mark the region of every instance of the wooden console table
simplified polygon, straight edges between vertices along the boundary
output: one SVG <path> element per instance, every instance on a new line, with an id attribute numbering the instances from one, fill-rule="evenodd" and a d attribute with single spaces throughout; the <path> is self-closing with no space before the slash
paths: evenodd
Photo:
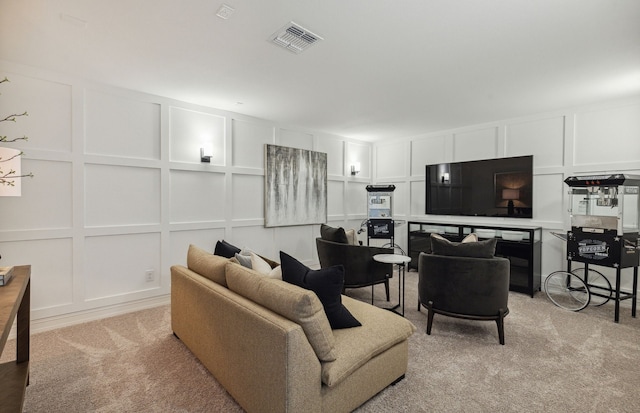
<path id="1" fill-rule="evenodd" d="M 16 361 L 0 364 L 0 411 L 5 412 L 21 412 L 24 401 L 25 390 L 28 383 L 29 373 L 30 329 L 30 278 L 31 266 L 14 266 L 14 276 L 6 286 L 0 287 L 0 347 L 0 354 L 2 354 L 14 320 L 17 318 Z"/>

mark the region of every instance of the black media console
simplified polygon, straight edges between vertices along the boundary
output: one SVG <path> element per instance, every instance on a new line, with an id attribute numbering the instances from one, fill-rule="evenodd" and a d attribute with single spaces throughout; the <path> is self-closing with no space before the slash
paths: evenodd
<path id="1" fill-rule="evenodd" d="M 510 283 L 510 290 L 528 294 L 532 297 L 541 287 L 541 227 L 511 226 L 500 226 L 427 222 L 408 222 L 408 250 L 411 257 L 410 268 L 417 269 L 419 252 L 431 252 L 430 234 L 436 233 L 452 241 L 460 242 L 466 235 L 475 232 L 481 239 L 492 238 L 497 238 L 496 256 L 508 258 L 511 264 Z"/>

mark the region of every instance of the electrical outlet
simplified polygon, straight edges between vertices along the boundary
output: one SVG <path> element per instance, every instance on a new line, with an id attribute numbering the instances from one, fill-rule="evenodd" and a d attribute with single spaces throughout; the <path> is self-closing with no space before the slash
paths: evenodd
<path id="1" fill-rule="evenodd" d="M 155 277 L 155 271 L 152 269 L 150 269 L 145 271 L 145 278 L 147 282 L 151 282 L 154 281 Z"/>

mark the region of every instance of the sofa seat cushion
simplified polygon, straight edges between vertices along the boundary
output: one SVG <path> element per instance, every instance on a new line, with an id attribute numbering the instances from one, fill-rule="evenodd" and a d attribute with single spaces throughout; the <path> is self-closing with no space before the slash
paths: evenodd
<path id="1" fill-rule="evenodd" d="M 322 363 L 322 382 L 330 387 L 336 386 L 355 371 L 373 358 L 406 339 L 412 335 L 416 328 L 410 321 L 394 313 L 351 298 L 343 295 L 342 301 L 349 311 L 361 322 L 362 326 L 356 329 L 340 330 L 334 330 L 336 360 Z"/>
<path id="2" fill-rule="evenodd" d="M 229 260 L 229 259 L 222 256 L 212 254 L 194 245 L 190 245 L 187 254 L 187 267 L 191 270 L 223 286 L 227 287 L 225 272 L 225 267 Z"/>
<path id="3" fill-rule="evenodd" d="M 258 275 L 256 272 L 233 262 L 229 262 L 226 267 L 226 276 L 229 289 L 246 298 L 300 325 L 319 360 L 324 361 L 331 361 L 336 359 L 334 348 L 335 339 L 321 302 L 313 292 L 283 281 Z"/>

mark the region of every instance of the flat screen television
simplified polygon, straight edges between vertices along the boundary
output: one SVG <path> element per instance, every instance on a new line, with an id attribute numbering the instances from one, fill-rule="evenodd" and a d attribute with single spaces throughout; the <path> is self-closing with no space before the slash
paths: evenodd
<path id="1" fill-rule="evenodd" d="M 533 194 L 533 155 L 525 156 L 440 164 L 426 165 L 426 214 L 439 215 L 499 217 L 520 218 L 532 218 Z"/>

